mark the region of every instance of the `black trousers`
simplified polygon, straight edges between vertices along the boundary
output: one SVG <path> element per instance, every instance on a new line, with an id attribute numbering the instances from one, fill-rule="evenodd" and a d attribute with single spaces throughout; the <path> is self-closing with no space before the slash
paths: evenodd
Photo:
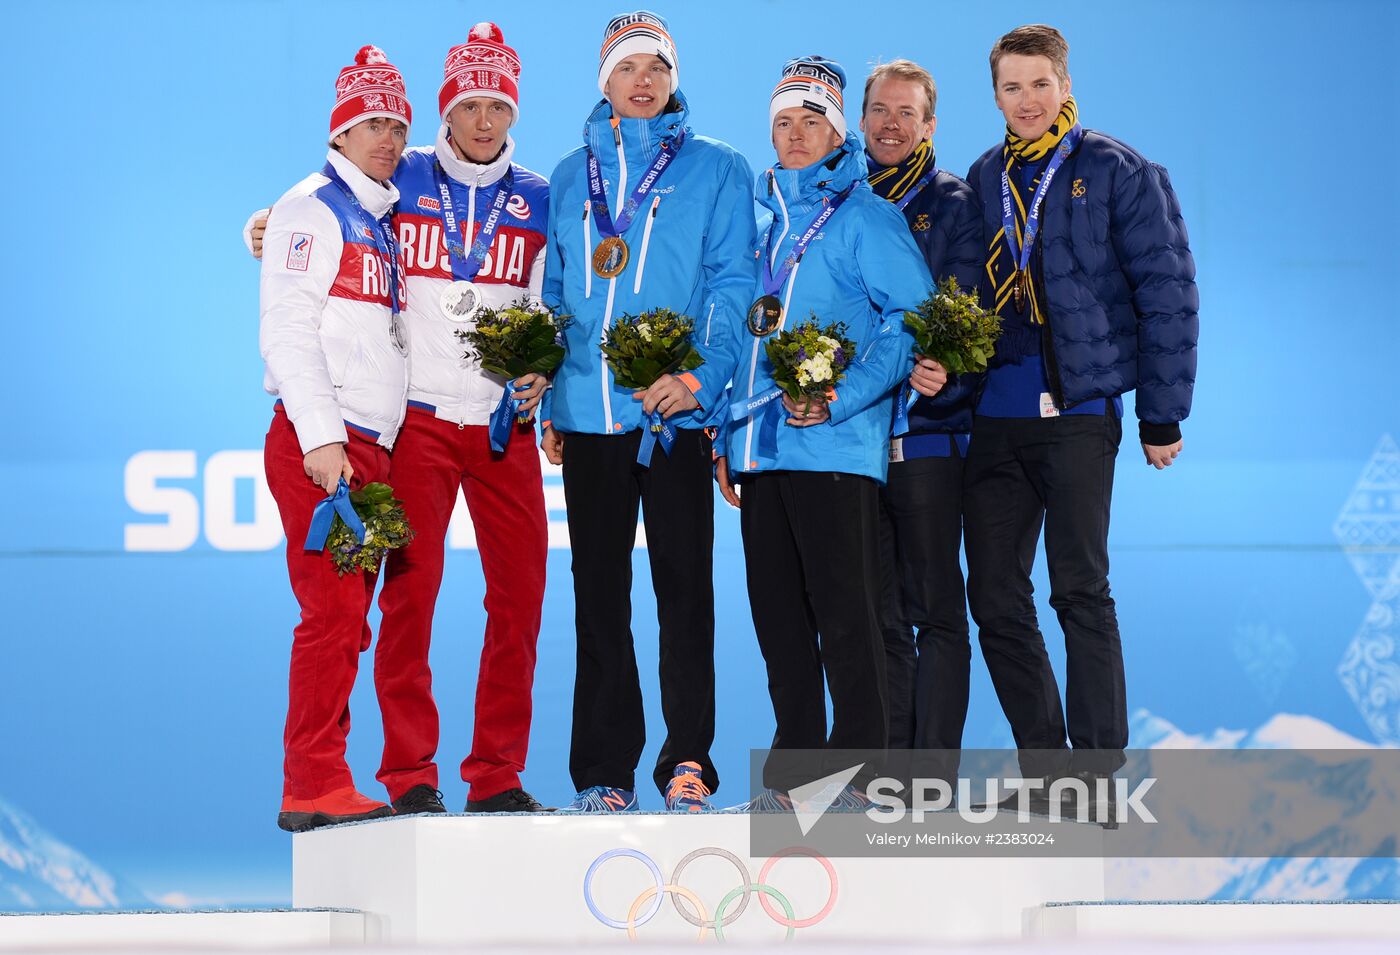
<path id="1" fill-rule="evenodd" d="M 961 564 L 963 461 L 954 447 L 954 456 L 920 458 L 890 464 L 887 483 L 880 493 L 882 587 L 881 622 L 886 658 L 889 718 L 889 748 L 959 750 L 968 706 L 971 651 L 963 573 Z"/>
<path id="2" fill-rule="evenodd" d="M 563 480 L 571 541 L 577 636 L 577 660 L 570 759 L 570 773 L 577 790 L 599 785 L 635 790 L 635 771 L 646 741 L 644 713 L 631 629 L 632 551 L 640 502 L 659 622 L 659 671 L 662 707 L 667 733 L 653 776 L 662 793 L 677 762 L 694 761 L 702 765 L 702 779 L 713 793 L 720 784 L 710 756 L 715 720 L 712 455 L 710 438 L 700 430 L 680 430 L 669 457 L 657 446 L 648 469 L 636 464 L 641 430 L 617 436 L 570 433 L 564 436 Z"/>
<path id="3" fill-rule="evenodd" d="M 878 484 L 869 478 L 832 472 L 778 471 L 743 477 L 741 519 L 750 605 L 759 646 L 765 661 L 776 724 L 773 751 L 806 750 L 787 759 L 781 751 L 770 755 L 764 770 L 764 786 L 786 791 L 843 767 L 815 766 L 810 751 L 826 749 L 884 752 L 887 732 L 883 643 L 879 627 Z M 858 787 L 878 775 L 878 760 L 870 760 L 854 781 Z M 827 735 L 825 678 L 832 702 L 832 731 Z"/>
<path id="4" fill-rule="evenodd" d="M 1005 419 L 977 416 L 965 474 L 964 506 L 969 600 L 984 658 L 1019 750 L 1064 750 L 1067 737 L 1076 752 L 1069 764 L 1072 769 L 1105 773 L 1122 765 L 1128 732 L 1123 658 L 1114 602 L 1109 591 L 1107 542 L 1114 466 L 1123 431 L 1118 416 L 1063 415 L 1052 419 Z M 1042 523 L 1051 589 L 1050 599 L 1064 634 L 1067 657 L 1066 709 L 1062 711 L 1059 692 L 1036 618 L 1030 575 Z M 1042 764 L 1023 752 L 1022 771 L 1036 776 L 1063 770 L 1063 762 L 1048 756 Z"/>

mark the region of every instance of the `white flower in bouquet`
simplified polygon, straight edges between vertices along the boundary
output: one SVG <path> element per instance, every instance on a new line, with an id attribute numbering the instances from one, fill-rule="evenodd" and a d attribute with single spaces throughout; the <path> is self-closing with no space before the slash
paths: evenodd
<path id="1" fill-rule="evenodd" d="M 643 322 L 638 324 L 637 329 L 639 336 L 645 341 L 650 343 L 653 339 L 653 332 L 650 324 Z"/>

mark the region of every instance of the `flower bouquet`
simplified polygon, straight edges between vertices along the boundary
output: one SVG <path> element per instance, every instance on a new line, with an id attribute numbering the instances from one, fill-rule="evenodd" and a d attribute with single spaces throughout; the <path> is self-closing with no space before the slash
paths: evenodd
<path id="1" fill-rule="evenodd" d="M 377 482 L 367 484 L 357 491 L 350 491 L 343 478 L 336 492 L 317 505 L 306 544 L 306 549 L 327 551 L 340 576 L 361 571 L 378 572 L 388 552 L 406 545 L 415 537 L 400 503 L 389 485 Z"/>
<path id="2" fill-rule="evenodd" d="M 846 336 L 846 324 L 837 322 L 820 328 L 815 315 L 806 321 L 770 337 L 765 346 L 767 356 L 772 365 L 774 383 L 794 401 L 828 400 L 834 387 L 843 377 L 855 354 L 855 343 Z"/>
<path id="3" fill-rule="evenodd" d="M 516 379 L 530 373 L 549 375 L 559 366 L 565 355 L 561 334 L 571 317 L 555 315 L 547 308 L 522 297 L 508 305 L 498 308 L 483 307 L 478 310 L 471 328 L 456 331 L 457 337 L 470 347 L 465 356 L 478 362 L 483 369 L 508 378 L 504 392 L 490 419 L 489 438 L 493 450 L 503 453 L 510 440 L 512 423 L 529 424 L 533 415 L 519 413 L 518 403 L 514 397 Z"/>
<path id="4" fill-rule="evenodd" d="M 985 372 L 1001 331 L 1000 321 L 996 313 L 981 308 L 975 292 L 962 292 L 955 278 L 950 276 L 937 285 L 915 311 L 905 311 L 904 322 L 915 338 L 915 353 L 938 361 L 949 373 Z"/>
<path id="5" fill-rule="evenodd" d="M 548 309 L 531 301 L 527 296 L 499 308 L 481 307 L 476 314 L 472 328 L 458 330 L 455 334 L 470 347 L 465 356 L 477 362 L 485 370 L 508 378 L 507 395 L 515 379 L 530 373 L 549 375 L 559 366 L 565 355 L 561 334 L 570 316 L 556 316 Z M 517 416 L 519 423 L 528 423 L 530 416 Z"/>
<path id="6" fill-rule="evenodd" d="M 637 391 L 645 390 L 664 375 L 693 370 L 703 364 L 704 358 L 692 344 L 693 320 L 663 307 L 635 315 L 625 314 L 614 320 L 606 331 L 601 349 L 619 386 Z M 676 436 L 659 411 L 652 411 L 638 455 L 638 463 L 649 465 L 653 444 L 659 439 L 664 452 L 668 454 Z"/>

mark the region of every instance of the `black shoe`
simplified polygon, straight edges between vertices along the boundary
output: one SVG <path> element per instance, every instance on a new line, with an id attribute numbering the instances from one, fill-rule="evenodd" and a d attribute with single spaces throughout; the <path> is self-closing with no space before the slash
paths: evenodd
<path id="1" fill-rule="evenodd" d="M 442 793 L 427 784 L 420 784 L 413 787 L 392 803 L 394 815 L 407 815 L 425 813 L 446 813 L 447 811 L 442 801 Z"/>
<path id="2" fill-rule="evenodd" d="M 513 788 L 483 800 L 468 800 L 465 807 L 465 813 L 531 813 L 556 811 L 553 807 L 546 808 L 527 792 L 520 788 Z"/>

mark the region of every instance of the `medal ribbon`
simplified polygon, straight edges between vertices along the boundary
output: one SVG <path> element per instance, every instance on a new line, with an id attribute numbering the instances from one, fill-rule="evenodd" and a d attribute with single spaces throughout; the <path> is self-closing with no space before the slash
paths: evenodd
<path id="1" fill-rule="evenodd" d="M 605 238 L 611 238 L 625 233 L 640 207 L 641 202 L 654 186 L 677 154 L 685 141 L 686 131 L 683 129 L 673 137 L 662 142 L 657 156 L 646 173 L 626 200 L 615 222 L 611 217 L 599 162 L 590 147 L 587 152 L 588 188 L 594 217 L 599 233 Z"/>
<path id="2" fill-rule="evenodd" d="M 1084 134 L 1080 124 L 1075 124 L 1063 138 L 1051 157 L 1041 177 L 1030 207 L 1027 211 L 1023 234 L 1017 227 L 1010 182 L 1007 169 L 1003 168 L 1000 178 L 1002 206 L 1002 223 L 1009 252 L 1018 272 L 1025 272 L 1029 264 L 1033 248 L 1040 226 L 1040 211 L 1042 203 L 1059 168 L 1074 150 Z"/>
<path id="3" fill-rule="evenodd" d="M 352 205 L 364 220 L 374 223 L 375 228 L 370 230 L 375 241 L 376 248 L 382 258 L 387 259 L 387 274 L 389 278 L 392 316 L 397 317 L 401 309 L 400 291 L 402 287 L 397 241 L 392 230 L 391 215 L 387 213 L 381 220 L 375 220 L 362 205 L 350 187 L 328 161 L 321 172 L 344 193 Z"/>
<path id="4" fill-rule="evenodd" d="M 902 212 L 936 175 L 939 169 L 932 165 L 923 176 L 895 203 L 898 210 Z"/>
<path id="5" fill-rule="evenodd" d="M 365 536 L 365 528 L 349 497 L 349 487 L 345 479 L 340 477 L 336 492 L 318 503 L 314 509 L 304 548 L 311 551 L 323 551 L 335 517 L 337 514 L 362 544 Z"/>
<path id="6" fill-rule="evenodd" d="M 849 196 L 854 187 L 854 183 L 835 197 L 824 199 L 824 207 L 811 222 L 808 227 L 784 259 L 779 273 L 775 276 L 772 270 L 773 234 L 776 221 L 770 224 L 765 240 L 765 250 L 762 286 L 766 295 L 773 296 L 781 288 L 804 254 L 813 239 Z"/>
<path id="7" fill-rule="evenodd" d="M 751 417 L 758 417 L 759 430 L 758 453 L 763 456 L 776 457 L 777 449 L 777 429 L 782 417 L 782 403 L 774 404 L 775 399 L 780 399 L 783 393 L 781 388 L 775 386 L 768 390 L 745 398 L 738 399 L 730 404 L 730 418 L 736 421 Z"/>
<path id="8" fill-rule="evenodd" d="M 513 169 L 508 168 L 500 182 L 490 210 L 468 252 L 455 213 L 456 206 L 452 193 L 453 182 L 445 173 L 439 161 L 434 162 L 434 176 L 441 198 L 445 237 L 454 280 L 471 282 L 476 278 L 494 239 L 501 215 L 513 191 Z"/>
<path id="9" fill-rule="evenodd" d="M 908 419 L 908 413 L 910 405 L 917 400 L 916 393 L 911 387 L 900 386 L 895 408 L 894 422 L 892 430 L 892 437 L 900 437 L 908 432 L 910 427 Z"/>

